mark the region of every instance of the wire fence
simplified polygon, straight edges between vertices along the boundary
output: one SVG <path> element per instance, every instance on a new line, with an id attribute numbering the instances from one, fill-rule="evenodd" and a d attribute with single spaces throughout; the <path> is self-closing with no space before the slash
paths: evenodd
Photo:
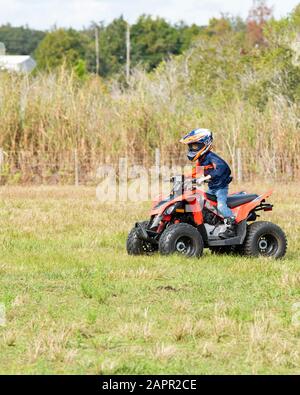
<path id="1" fill-rule="evenodd" d="M 154 168 L 159 173 L 163 167 L 175 171 L 180 168 L 189 165 L 185 152 L 167 152 L 157 149 L 153 152 L 126 157 L 126 154 L 117 158 L 111 158 L 109 154 L 95 151 L 83 152 L 75 148 L 72 150 L 53 152 L 6 151 L 0 148 L 0 184 L 19 184 L 80 185 L 96 185 L 98 180 L 99 167 L 108 166 L 114 169 L 117 175 L 125 163 L 128 169 L 133 166 L 143 166 L 147 171 Z M 235 148 L 227 159 L 232 169 L 234 179 L 239 182 L 251 181 L 258 177 L 263 179 L 295 181 L 300 179 L 300 163 L 297 157 L 293 163 L 287 163 L 284 157 L 262 153 L 254 157 L 241 148 Z"/>

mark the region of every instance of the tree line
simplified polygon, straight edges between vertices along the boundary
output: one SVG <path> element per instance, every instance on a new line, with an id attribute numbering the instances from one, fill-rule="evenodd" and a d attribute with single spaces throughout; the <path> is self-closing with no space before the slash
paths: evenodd
<path id="1" fill-rule="evenodd" d="M 81 30 L 56 28 L 46 32 L 32 29 L 28 26 L 22 27 L 14 27 L 8 24 L 0 27 L 0 42 L 5 43 L 8 54 L 24 54 L 32 55 L 37 61 L 39 70 L 50 71 L 59 67 L 63 64 L 74 69 L 80 76 L 98 71 L 102 77 L 109 77 L 124 73 L 126 60 L 126 31 L 128 27 L 126 20 L 121 16 L 105 26 L 104 22 L 93 23 L 88 27 Z M 160 17 L 154 18 L 148 15 L 142 15 L 130 28 L 131 62 L 132 68 L 140 66 L 147 71 L 152 71 L 163 61 L 175 55 L 180 55 L 190 48 L 194 43 L 200 40 L 212 41 L 215 37 L 233 32 L 239 40 L 241 51 L 246 51 L 253 46 L 266 44 L 263 32 L 263 27 L 267 20 L 272 15 L 272 10 L 266 6 L 264 1 L 260 1 L 257 6 L 251 9 L 247 20 L 229 15 L 222 15 L 218 18 L 212 18 L 207 26 L 188 25 L 183 22 L 172 24 Z M 95 44 L 95 30 L 99 36 L 97 52 Z M 99 65 L 98 70 L 96 56 L 99 56 Z"/>
<path id="2" fill-rule="evenodd" d="M 31 29 L 30 27 L 14 27 L 8 24 L 0 27 L 0 42 L 5 43 L 7 54 L 32 55 L 37 60 L 39 69 L 48 71 L 64 64 L 73 67 L 83 67 L 87 72 L 96 73 L 95 29 L 98 29 L 99 39 L 99 60 L 100 64 L 99 75 L 106 77 L 121 72 L 126 61 L 126 45 L 125 40 L 127 23 L 122 16 L 105 25 L 103 22 L 93 23 L 87 28 L 81 30 L 58 28 L 54 28 L 48 32 Z M 170 24 L 164 19 L 143 15 L 131 27 L 131 62 L 133 67 L 141 65 L 148 71 L 152 70 L 163 60 L 172 55 L 180 54 L 190 46 L 192 41 L 205 28 L 195 25 L 189 26 L 182 22 L 177 24 Z"/>

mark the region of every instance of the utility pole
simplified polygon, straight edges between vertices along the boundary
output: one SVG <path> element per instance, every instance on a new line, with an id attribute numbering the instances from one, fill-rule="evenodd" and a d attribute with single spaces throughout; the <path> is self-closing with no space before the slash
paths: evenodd
<path id="1" fill-rule="evenodd" d="M 100 69 L 99 51 L 99 33 L 98 26 L 95 26 L 95 43 L 96 61 L 96 74 L 99 75 Z"/>
<path id="2" fill-rule="evenodd" d="M 127 84 L 129 84 L 130 74 L 130 61 L 131 51 L 130 34 L 130 27 L 129 23 L 127 23 L 126 38 L 126 78 Z"/>

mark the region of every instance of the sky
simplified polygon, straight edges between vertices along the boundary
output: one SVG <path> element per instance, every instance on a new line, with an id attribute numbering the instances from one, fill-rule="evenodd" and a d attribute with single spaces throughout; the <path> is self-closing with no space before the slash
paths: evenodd
<path id="1" fill-rule="evenodd" d="M 113 19 L 123 15 L 125 19 L 132 23 L 142 14 L 150 14 L 154 16 L 161 16 L 172 22 L 177 22 L 182 20 L 189 24 L 194 23 L 201 25 L 206 25 L 211 17 L 218 16 L 223 12 L 246 17 L 253 0 L 0 0 L 0 24 L 9 23 L 14 26 L 24 25 L 28 24 L 31 27 L 45 30 L 54 26 L 61 27 L 69 27 L 80 28 L 84 26 L 88 26 L 91 21 L 108 23 Z M 280 17 L 288 14 L 296 5 L 300 3 L 300 0 L 268 0 L 268 4 L 274 7 L 274 13 L 275 17 Z"/>

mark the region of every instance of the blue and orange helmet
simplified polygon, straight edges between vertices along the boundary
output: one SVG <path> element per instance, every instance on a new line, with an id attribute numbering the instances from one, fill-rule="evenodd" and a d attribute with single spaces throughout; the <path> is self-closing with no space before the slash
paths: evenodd
<path id="1" fill-rule="evenodd" d="M 188 159 L 195 162 L 212 149 L 213 140 L 213 136 L 211 131 L 207 129 L 195 129 L 188 134 L 179 141 L 188 146 Z"/>

